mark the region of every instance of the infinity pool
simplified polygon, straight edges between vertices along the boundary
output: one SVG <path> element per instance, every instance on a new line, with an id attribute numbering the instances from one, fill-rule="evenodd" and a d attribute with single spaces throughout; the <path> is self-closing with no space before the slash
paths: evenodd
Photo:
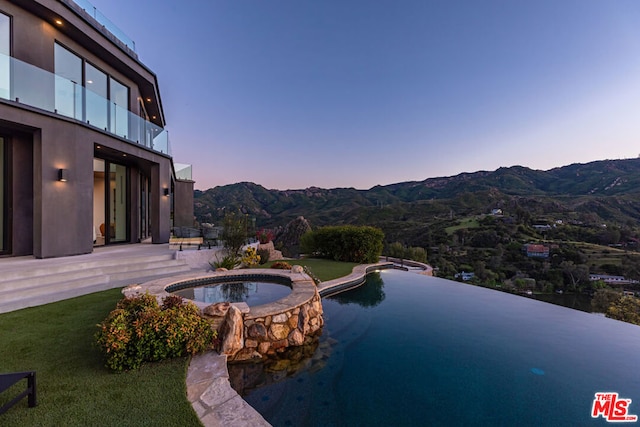
<path id="1" fill-rule="evenodd" d="M 607 425 L 603 418 L 592 419 L 591 413 L 595 392 L 618 392 L 620 397 L 632 399 L 629 414 L 640 414 L 640 327 L 542 302 L 470 285 L 398 271 L 386 271 L 371 275 L 362 287 L 323 300 L 325 319 L 324 331 L 314 355 L 295 373 L 286 370 L 271 372 L 270 386 L 241 386 L 245 399 L 275 426 L 544 426 Z"/>

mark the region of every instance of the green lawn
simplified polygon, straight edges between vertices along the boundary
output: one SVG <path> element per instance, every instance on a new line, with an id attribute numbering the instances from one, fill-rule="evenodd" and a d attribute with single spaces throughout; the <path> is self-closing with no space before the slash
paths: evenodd
<path id="1" fill-rule="evenodd" d="M 161 363 L 145 365 L 139 370 L 118 374 L 111 373 L 104 365 L 101 354 L 93 344 L 96 325 L 104 319 L 122 296 L 118 288 L 43 306 L 21 310 L 0 315 L 0 372 L 36 370 L 38 407 L 28 409 L 26 397 L 0 417 L 0 426 L 197 426 L 201 425 L 186 396 L 186 379 L 187 359 L 183 358 Z M 26 379 L 0 395 L 0 406 L 25 389 Z"/>
<path id="2" fill-rule="evenodd" d="M 116 374 L 105 368 L 102 356 L 93 342 L 97 326 L 115 306 L 122 296 L 119 288 L 38 307 L 30 308 L 0 315 L 0 373 L 36 370 L 38 407 L 28 409 L 26 397 L 0 417 L 0 426 L 195 426 L 201 425 L 186 396 L 185 382 L 188 359 L 182 358 L 160 363 L 148 364 L 135 371 Z M 288 260 L 292 264 L 307 265 L 323 282 L 350 274 L 356 264 L 317 259 Z M 0 407 L 26 387 L 26 379 L 0 395 Z M 259 267 L 268 267 L 271 263 Z"/>
<path id="3" fill-rule="evenodd" d="M 292 265 L 299 265 L 306 266 L 323 282 L 335 279 L 350 274 L 357 263 L 340 262 L 326 259 L 310 258 L 287 260 L 285 261 Z M 279 261 L 270 261 L 263 265 L 259 265 L 255 268 L 269 268 L 273 263 Z"/>

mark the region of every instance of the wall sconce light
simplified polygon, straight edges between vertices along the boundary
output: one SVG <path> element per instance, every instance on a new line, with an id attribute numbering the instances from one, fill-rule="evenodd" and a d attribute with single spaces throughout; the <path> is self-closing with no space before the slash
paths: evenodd
<path id="1" fill-rule="evenodd" d="M 163 191 L 164 196 L 169 196 L 169 188 L 164 188 Z"/>
<path id="2" fill-rule="evenodd" d="M 58 181 L 63 182 L 67 182 L 68 180 L 68 170 L 66 169 L 59 169 L 58 172 Z"/>

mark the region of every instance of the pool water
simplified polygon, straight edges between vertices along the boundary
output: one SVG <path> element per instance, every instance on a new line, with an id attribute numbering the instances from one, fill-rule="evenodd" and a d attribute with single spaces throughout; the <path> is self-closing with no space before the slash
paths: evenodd
<path id="1" fill-rule="evenodd" d="M 196 301 L 208 303 L 229 302 L 245 302 L 250 306 L 256 306 L 276 301 L 289 295 L 292 291 L 291 287 L 281 284 L 265 282 L 226 282 L 193 287 L 172 292 L 185 298 Z"/>
<path id="2" fill-rule="evenodd" d="M 251 391 L 243 397 L 274 426 L 497 426 L 584 426 L 609 424 L 601 418 L 591 418 L 591 411 L 595 392 L 618 392 L 621 398 L 632 399 L 629 414 L 640 415 L 640 327 L 595 315 L 488 289 L 407 272 L 386 271 L 371 275 L 362 287 L 323 300 L 325 324 L 320 343 L 312 360 L 295 374 L 280 375 L 280 381 Z"/>

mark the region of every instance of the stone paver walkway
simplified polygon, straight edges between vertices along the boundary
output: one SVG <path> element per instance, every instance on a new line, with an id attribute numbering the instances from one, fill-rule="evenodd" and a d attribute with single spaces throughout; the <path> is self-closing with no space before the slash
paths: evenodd
<path id="1" fill-rule="evenodd" d="M 251 427 L 270 426 L 259 413 L 238 395 L 230 386 L 225 355 L 211 352 L 194 356 L 189 366 L 186 380 L 187 386 L 187 396 L 198 416 L 205 427 Z"/>

